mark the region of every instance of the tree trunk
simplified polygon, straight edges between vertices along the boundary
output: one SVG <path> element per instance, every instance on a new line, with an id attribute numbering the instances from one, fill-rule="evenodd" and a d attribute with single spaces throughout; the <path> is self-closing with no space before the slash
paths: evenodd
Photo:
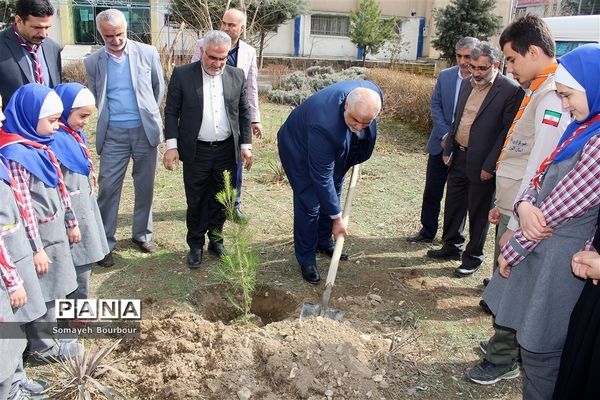
<path id="1" fill-rule="evenodd" d="M 263 67 L 263 56 L 264 42 L 266 34 L 266 32 L 265 31 L 261 31 L 260 36 L 259 55 L 259 67 L 257 68 L 262 69 Z"/>
<path id="2" fill-rule="evenodd" d="M 362 67 L 365 67 L 366 63 L 366 57 L 367 53 L 366 50 L 363 49 L 362 62 Z"/>

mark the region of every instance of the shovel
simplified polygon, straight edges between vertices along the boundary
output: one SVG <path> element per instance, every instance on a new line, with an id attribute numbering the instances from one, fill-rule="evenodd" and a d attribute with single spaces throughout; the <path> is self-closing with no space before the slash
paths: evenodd
<path id="1" fill-rule="evenodd" d="M 343 235 L 339 235 L 336 241 L 327 276 L 325 288 L 322 296 L 322 300 L 321 304 L 315 304 L 304 302 L 300 315 L 300 320 L 305 319 L 311 316 L 320 316 L 329 318 L 338 321 L 342 320 L 343 312 L 337 309 L 328 307 L 337 272 L 339 262 L 345 239 Z M 345 201 L 342 217 L 347 227 L 351 208 L 351 204 L 354 191 L 360 171 L 360 164 L 352 166 L 352 170 L 350 183 Z"/>

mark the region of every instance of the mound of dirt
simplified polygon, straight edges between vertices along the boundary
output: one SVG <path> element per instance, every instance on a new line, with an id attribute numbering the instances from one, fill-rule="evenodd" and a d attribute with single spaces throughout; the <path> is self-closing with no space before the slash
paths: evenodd
<path id="1" fill-rule="evenodd" d="M 221 322 L 211 322 L 192 312 L 176 312 L 172 310 L 142 322 L 141 336 L 126 338 L 118 351 L 124 359 L 121 370 L 136 378 L 137 393 L 144 399 L 262 399 L 272 400 L 295 399 L 385 399 L 389 385 L 384 367 L 384 359 L 390 348 L 390 340 L 377 335 L 362 334 L 346 322 L 337 322 L 319 317 L 304 321 L 288 320 L 272 323 L 262 327 L 249 324 L 226 325 Z"/>

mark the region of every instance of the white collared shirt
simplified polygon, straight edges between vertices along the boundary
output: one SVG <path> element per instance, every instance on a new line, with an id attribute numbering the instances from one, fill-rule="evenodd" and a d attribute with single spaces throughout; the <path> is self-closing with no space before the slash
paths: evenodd
<path id="1" fill-rule="evenodd" d="M 202 67 L 203 83 L 203 109 L 202 122 L 198 136 L 198 140 L 203 141 L 222 141 L 227 139 L 231 134 L 231 128 L 227 116 L 224 99 L 222 78 L 222 74 L 216 75 L 208 75 Z"/>
<path id="2" fill-rule="evenodd" d="M 232 132 L 227 115 L 225 107 L 222 79 L 222 73 L 213 76 L 206 73 L 202 67 L 203 83 L 203 111 L 202 122 L 197 139 L 203 141 L 211 141 L 224 140 L 228 138 Z M 177 149 L 177 138 L 166 139 L 166 150 Z M 239 148 L 251 150 L 252 144 L 241 144 Z M 209 102 L 205 101 L 210 98 Z"/>

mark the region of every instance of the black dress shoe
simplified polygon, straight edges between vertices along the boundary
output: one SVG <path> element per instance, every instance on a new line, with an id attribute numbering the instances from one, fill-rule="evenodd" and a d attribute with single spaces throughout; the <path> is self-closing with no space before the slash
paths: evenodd
<path id="1" fill-rule="evenodd" d="M 140 248 L 143 252 L 150 253 L 154 253 L 157 249 L 157 247 L 155 243 L 151 241 L 140 241 L 132 237 L 131 241 Z"/>
<path id="2" fill-rule="evenodd" d="M 484 278 L 483 281 L 483 286 L 486 287 L 487 287 L 491 279 L 492 278 Z"/>
<path id="3" fill-rule="evenodd" d="M 199 268 L 200 265 L 202 261 L 203 253 L 203 249 L 201 248 L 191 248 L 187 256 L 187 261 L 189 268 L 194 269 Z"/>
<path id="4" fill-rule="evenodd" d="M 481 265 L 481 264 L 474 266 L 467 266 L 462 264 L 457 268 L 454 270 L 455 274 L 459 277 L 465 277 L 469 276 L 473 274 L 480 269 Z"/>
<path id="5" fill-rule="evenodd" d="M 208 247 L 208 251 L 212 254 L 218 257 L 222 257 L 226 254 L 226 250 L 222 242 L 214 242 L 210 241 Z"/>
<path id="6" fill-rule="evenodd" d="M 414 243 L 420 242 L 427 243 L 431 243 L 433 240 L 433 238 L 429 238 L 425 236 L 420 232 L 419 233 L 412 235 L 409 236 L 405 239 L 409 242 Z"/>
<path id="7" fill-rule="evenodd" d="M 333 256 L 334 250 L 334 246 L 327 248 L 317 248 L 316 251 L 317 254 L 322 254 L 326 255 L 331 258 Z M 342 249 L 342 252 L 340 256 L 340 260 L 345 261 L 349 259 L 349 255 L 346 251 L 345 253 Z"/>
<path id="8" fill-rule="evenodd" d="M 103 259 L 97 262 L 97 265 L 101 266 L 105 268 L 109 268 L 113 266 L 114 266 L 114 260 L 113 262 L 112 252 L 109 252 Z"/>
<path id="9" fill-rule="evenodd" d="M 426 253 L 428 257 L 432 258 L 450 260 L 460 260 L 462 252 L 457 250 L 451 250 L 446 247 L 442 247 L 441 249 L 435 250 L 430 250 Z"/>
<path id="10" fill-rule="evenodd" d="M 302 267 L 301 268 L 303 279 L 312 284 L 318 284 L 320 281 L 320 275 L 316 265 L 311 265 Z"/>

